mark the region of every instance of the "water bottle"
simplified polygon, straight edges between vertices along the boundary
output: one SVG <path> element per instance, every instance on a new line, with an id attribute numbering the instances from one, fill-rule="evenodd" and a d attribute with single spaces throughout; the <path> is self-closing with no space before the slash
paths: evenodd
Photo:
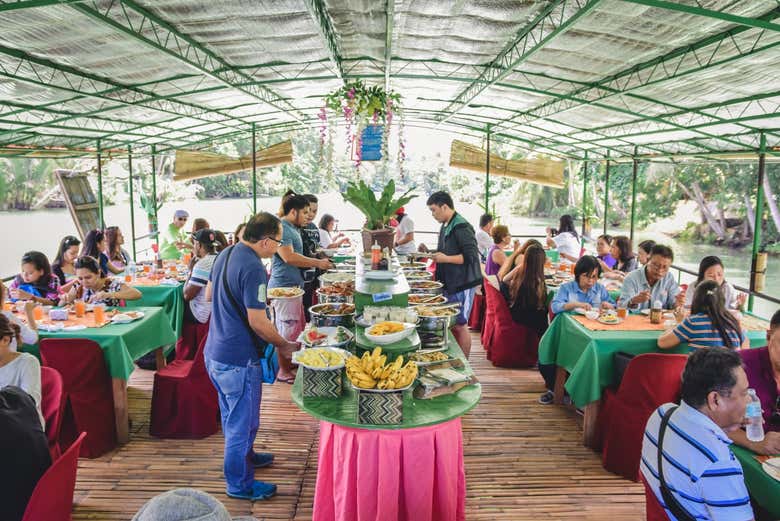
<path id="1" fill-rule="evenodd" d="M 748 391 L 750 401 L 746 407 L 746 435 L 749 441 L 758 442 L 764 440 L 763 418 L 761 404 L 759 399 L 756 394 L 755 390 L 751 388 Z"/>
<path id="2" fill-rule="evenodd" d="M 126 268 L 127 273 L 130 277 L 132 282 L 136 280 L 136 278 L 137 268 L 135 262 L 131 260 L 130 260 Z"/>

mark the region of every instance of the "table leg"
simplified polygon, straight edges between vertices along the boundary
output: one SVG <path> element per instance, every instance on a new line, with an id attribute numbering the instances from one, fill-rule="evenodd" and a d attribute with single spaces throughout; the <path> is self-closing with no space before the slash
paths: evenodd
<path id="1" fill-rule="evenodd" d="M 163 347 L 161 346 L 156 349 L 155 352 L 156 365 L 157 371 L 165 367 L 167 363 Z"/>
<path id="2" fill-rule="evenodd" d="M 558 366 L 556 368 L 556 375 L 554 387 L 554 403 L 557 405 L 562 405 L 565 394 L 565 388 L 564 386 L 568 376 L 567 370 L 562 367 Z"/>
<path id="3" fill-rule="evenodd" d="M 112 378 L 113 397 L 117 438 L 118 445 L 126 444 L 129 440 L 129 419 L 128 404 L 127 381 L 119 378 Z"/>
<path id="4" fill-rule="evenodd" d="M 589 448 L 595 448 L 596 443 L 597 425 L 601 402 L 598 400 L 588 404 L 584 407 L 583 428 L 583 445 Z"/>

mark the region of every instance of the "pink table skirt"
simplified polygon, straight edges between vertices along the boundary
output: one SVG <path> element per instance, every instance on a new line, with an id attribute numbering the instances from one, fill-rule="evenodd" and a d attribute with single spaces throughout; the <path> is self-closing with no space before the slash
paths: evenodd
<path id="1" fill-rule="evenodd" d="M 393 430 L 373 430 L 352 428 L 321 421 L 318 470 L 313 515 L 313 521 L 463 521 L 465 517 L 465 496 L 466 490 L 460 417 L 444 423 L 427 427 Z"/>

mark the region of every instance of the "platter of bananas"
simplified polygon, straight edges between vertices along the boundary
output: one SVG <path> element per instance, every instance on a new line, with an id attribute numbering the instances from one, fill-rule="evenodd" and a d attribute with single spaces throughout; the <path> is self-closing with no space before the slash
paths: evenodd
<path id="1" fill-rule="evenodd" d="M 308 348 L 293 353 L 292 362 L 309 369 L 318 370 L 332 370 L 344 367 L 346 358 L 351 355 L 349 352 L 335 348 Z"/>
<path id="2" fill-rule="evenodd" d="M 380 347 L 375 347 L 371 353 L 365 351 L 361 357 L 351 356 L 346 360 L 346 373 L 353 386 L 362 390 L 370 390 L 391 391 L 404 390 L 412 385 L 418 374 L 418 366 L 411 360 L 404 365 L 402 356 L 398 356 L 393 362 L 387 363 L 387 356 L 383 355 Z"/>

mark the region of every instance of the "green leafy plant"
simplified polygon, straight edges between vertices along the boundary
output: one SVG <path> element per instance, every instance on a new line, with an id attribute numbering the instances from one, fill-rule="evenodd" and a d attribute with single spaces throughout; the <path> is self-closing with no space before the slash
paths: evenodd
<path id="1" fill-rule="evenodd" d="M 352 204 L 366 216 L 365 230 L 379 230 L 385 228 L 397 209 L 405 205 L 415 197 L 415 195 L 409 195 L 415 188 L 411 188 L 398 198 L 394 198 L 395 190 L 395 183 L 392 179 L 384 188 L 378 200 L 374 193 L 366 183 L 361 180 L 356 183 L 351 181 L 342 195 L 344 200 Z"/>
<path id="2" fill-rule="evenodd" d="M 387 115 L 388 107 L 398 107 L 400 103 L 400 95 L 392 91 L 387 91 L 380 85 L 369 87 L 361 80 L 355 80 L 347 83 L 338 89 L 325 96 L 325 107 L 338 113 L 343 112 L 343 106 L 347 106 L 348 110 L 358 118 L 377 118 L 385 120 Z"/>

